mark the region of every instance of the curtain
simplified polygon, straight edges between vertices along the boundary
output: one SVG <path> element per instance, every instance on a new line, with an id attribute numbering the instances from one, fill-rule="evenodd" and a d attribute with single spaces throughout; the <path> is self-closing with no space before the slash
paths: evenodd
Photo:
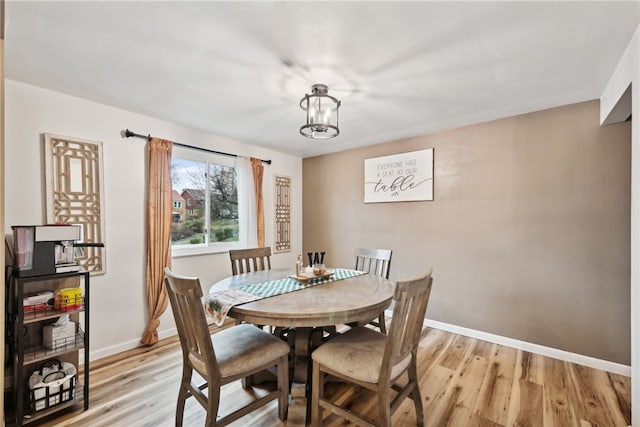
<path id="1" fill-rule="evenodd" d="M 263 176 L 264 168 L 261 160 L 256 158 L 250 158 L 253 173 L 254 189 L 256 204 L 257 228 L 257 233 L 258 247 L 264 247 L 265 241 L 264 218 L 264 212 L 263 191 L 262 187 L 263 181 Z"/>
<path id="2" fill-rule="evenodd" d="M 239 244 L 241 248 L 251 248 L 257 246 L 257 230 L 256 203 L 254 191 L 253 171 L 250 159 L 243 157 L 237 157 L 235 161 L 235 166 L 238 172 L 238 190 L 239 206 L 242 210 L 240 228 Z"/>
<path id="3" fill-rule="evenodd" d="M 159 319 L 168 306 L 168 295 L 163 283 L 165 266 L 171 268 L 170 243 L 172 215 L 171 157 L 173 142 L 156 138 L 151 138 L 148 144 L 148 157 L 147 222 L 146 226 L 147 250 L 146 284 L 149 315 L 148 323 L 141 339 L 142 343 L 148 345 L 155 344 L 158 340 L 157 330 L 160 323 Z"/>

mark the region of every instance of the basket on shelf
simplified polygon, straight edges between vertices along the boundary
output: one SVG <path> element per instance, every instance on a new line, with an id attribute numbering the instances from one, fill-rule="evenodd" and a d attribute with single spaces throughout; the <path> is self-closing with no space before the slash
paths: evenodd
<path id="1" fill-rule="evenodd" d="M 62 363 L 56 359 L 52 359 L 43 363 L 40 369 L 33 372 L 29 379 L 30 396 L 31 410 L 38 411 L 47 409 L 59 404 L 73 400 L 76 381 L 77 370 L 73 364 L 66 362 Z"/>
<path id="2" fill-rule="evenodd" d="M 60 289 L 55 290 L 54 295 L 54 308 L 58 310 L 66 311 L 70 311 L 75 310 L 82 308 L 83 304 L 83 293 L 81 288 L 76 287 L 72 288 L 68 288 Z"/>
<path id="3" fill-rule="evenodd" d="M 23 296 L 23 311 L 25 315 L 44 311 L 52 309 L 54 298 L 54 293 L 50 291 L 44 291 Z"/>
<path id="4" fill-rule="evenodd" d="M 76 323 L 70 320 L 69 319 L 69 315 L 63 315 L 55 323 L 47 325 L 43 327 L 43 341 L 46 349 L 53 350 L 64 349 L 73 347 L 76 343 Z"/>

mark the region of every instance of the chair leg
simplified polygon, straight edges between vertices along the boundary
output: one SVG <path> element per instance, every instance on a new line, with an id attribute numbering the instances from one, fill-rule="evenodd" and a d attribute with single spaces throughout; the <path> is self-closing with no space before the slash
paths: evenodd
<path id="1" fill-rule="evenodd" d="M 184 411 L 185 403 L 187 396 L 187 391 L 184 386 L 181 385 L 178 397 L 177 405 L 176 409 L 175 426 L 178 427 L 182 427 L 183 423 Z"/>
<path id="2" fill-rule="evenodd" d="M 207 405 L 206 410 L 207 412 L 205 424 L 206 427 L 215 427 L 216 423 L 220 399 L 220 387 L 211 387 L 211 383 L 210 386 L 208 392 L 207 401 Z"/>
<path id="3" fill-rule="evenodd" d="M 247 390 L 251 388 L 253 384 L 251 376 L 248 376 L 241 379 L 241 382 L 243 389 Z"/>
<path id="4" fill-rule="evenodd" d="M 383 311 L 379 316 L 378 323 L 379 321 L 379 328 L 382 334 L 387 334 L 386 327 L 385 315 Z"/>
<path id="5" fill-rule="evenodd" d="M 388 388 L 383 390 L 378 389 L 378 405 L 379 421 L 378 425 L 381 427 L 391 427 L 391 404 L 390 391 Z"/>
<path id="6" fill-rule="evenodd" d="M 184 366 L 183 369 L 181 382 L 177 402 L 176 412 L 176 416 L 175 423 L 176 427 L 180 427 L 183 425 L 183 421 L 185 404 L 186 400 L 189 395 L 188 387 L 191 381 L 192 374 L 192 370 Z"/>
<path id="7" fill-rule="evenodd" d="M 419 427 L 424 427 L 424 415 L 422 399 L 418 381 L 416 365 L 416 361 L 415 357 L 412 357 L 412 360 L 408 368 L 408 378 L 409 382 L 415 385 L 413 390 L 411 394 L 411 397 L 414 402 L 416 417 L 416 425 Z"/>
<path id="8" fill-rule="evenodd" d="M 289 383 L 288 360 L 288 353 L 280 358 L 277 367 L 277 377 L 278 387 L 280 394 L 278 400 L 278 408 L 280 420 L 285 421 L 287 418 L 288 413 L 289 391 Z"/>
<path id="9" fill-rule="evenodd" d="M 320 400 L 323 396 L 324 383 L 323 380 L 324 380 L 323 376 L 320 372 L 320 367 L 319 362 L 313 361 L 312 376 L 311 410 L 311 420 L 310 427 L 320 427 L 322 424 L 320 409 Z"/>

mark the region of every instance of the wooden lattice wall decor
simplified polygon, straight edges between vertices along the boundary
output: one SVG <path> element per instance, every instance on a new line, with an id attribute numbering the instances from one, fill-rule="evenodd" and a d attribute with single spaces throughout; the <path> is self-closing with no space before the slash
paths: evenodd
<path id="1" fill-rule="evenodd" d="M 102 142 L 85 140 L 49 134 L 44 134 L 45 156 L 47 222 L 80 225 L 82 241 L 86 243 L 105 243 L 104 198 L 103 181 Z M 105 248 L 87 247 L 77 261 L 88 271 L 93 274 L 106 274 Z"/>
<path id="2" fill-rule="evenodd" d="M 275 175 L 275 235 L 274 252 L 287 252 L 291 251 L 290 223 L 291 201 L 290 197 L 291 193 L 291 177 Z"/>

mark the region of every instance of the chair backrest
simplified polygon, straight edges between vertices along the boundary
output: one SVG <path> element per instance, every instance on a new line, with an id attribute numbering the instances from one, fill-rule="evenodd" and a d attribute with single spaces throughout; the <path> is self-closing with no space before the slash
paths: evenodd
<path id="1" fill-rule="evenodd" d="M 397 363 L 404 360 L 411 354 L 416 357 L 418 345 L 431 290 L 433 279 L 431 275 L 433 270 L 429 270 L 426 274 L 415 279 L 407 281 L 398 281 L 395 288 L 393 300 L 394 308 L 391 323 L 387 333 L 388 337 L 380 375 L 381 378 L 390 376 L 392 367 Z"/>
<path id="2" fill-rule="evenodd" d="M 389 278 L 389 274 L 392 251 L 388 249 L 377 249 L 357 248 L 354 250 L 355 262 L 355 269 L 361 271 L 365 271 L 387 279 Z"/>
<path id="3" fill-rule="evenodd" d="M 270 258 L 271 254 L 271 247 L 264 247 L 262 248 L 255 248 L 236 250 L 230 250 L 229 252 L 232 269 L 232 275 L 236 275 L 255 271 L 270 270 L 271 268 Z"/>
<path id="4" fill-rule="evenodd" d="M 219 384 L 220 374 L 203 306 L 201 299 L 203 295 L 200 283 L 198 278 L 186 277 L 173 274 L 169 269 L 165 267 L 165 282 L 177 329 L 183 353 L 183 363 L 192 367 L 213 387 Z"/>

